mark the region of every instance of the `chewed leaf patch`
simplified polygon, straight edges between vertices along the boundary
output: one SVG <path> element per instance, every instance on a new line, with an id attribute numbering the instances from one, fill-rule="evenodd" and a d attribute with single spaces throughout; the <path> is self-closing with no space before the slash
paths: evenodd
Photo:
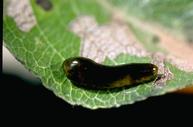
<path id="1" fill-rule="evenodd" d="M 146 56 L 149 54 L 141 44 L 137 42 L 137 40 L 130 30 L 127 24 L 119 21 L 112 21 L 111 23 L 104 25 L 100 25 L 96 22 L 94 18 L 89 16 L 80 16 L 71 22 L 70 27 L 71 31 L 72 31 L 78 35 L 81 39 L 81 56 L 87 57 L 96 61 L 97 62 L 102 62 L 106 59 L 104 58 L 107 57 L 111 59 L 115 59 L 118 55 L 123 54 L 121 53 L 139 56 Z"/>
<path id="2" fill-rule="evenodd" d="M 8 0 L 10 1 L 6 1 L 8 5 L 6 10 L 8 15 L 13 18 L 20 30 L 26 32 L 30 31 L 30 29 L 34 27 L 36 24 L 36 20 L 31 7 L 30 2 L 29 0 Z"/>

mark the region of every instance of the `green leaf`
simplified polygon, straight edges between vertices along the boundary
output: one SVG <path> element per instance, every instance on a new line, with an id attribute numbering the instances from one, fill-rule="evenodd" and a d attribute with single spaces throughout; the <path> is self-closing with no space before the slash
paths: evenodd
<path id="1" fill-rule="evenodd" d="M 186 37 L 193 42 L 192 40 L 193 40 L 192 36 L 193 32 L 192 30 L 193 28 L 193 1 L 191 0 L 182 0 L 184 1 L 178 0 L 160 0 L 162 1 L 156 0 L 110 0 L 115 6 L 119 6 L 121 8 L 125 8 L 125 9 L 129 15 L 134 15 L 140 18 L 150 21 L 155 21 L 161 23 L 161 24 L 171 28 L 176 32 L 180 32 L 180 34 Z"/>
<path id="2" fill-rule="evenodd" d="M 151 40 L 155 35 L 153 33 L 145 31 L 140 28 L 131 20 L 128 18 L 134 16 L 139 17 L 144 14 L 144 17 L 153 19 L 154 22 L 161 23 L 171 23 L 170 15 L 172 15 L 176 18 L 178 18 L 180 11 L 176 11 L 174 16 L 168 7 L 168 13 L 165 9 L 164 13 L 161 12 L 167 5 L 164 0 L 160 7 L 159 0 L 149 0 L 149 3 L 144 7 L 149 9 L 149 10 L 142 12 L 143 9 L 142 4 L 139 0 L 122 1 L 116 2 L 117 0 L 113 1 L 87 0 L 63 0 L 59 1 L 51 1 L 53 6 L 50 10 L 45 10 L 39 5 L 33 1 L 31 3 L 36 21 L 36 24 L 27 30 L 22 30 L 22 23 L 18 25 L 15 17 L 4 13 L 3 22 L 3 39 L 6 46 L 19 61 L 22 62 L 25 67 L 30 70 L 40 78 L 44 86 L 54 92 L 59 97 L 73 105 L 80 105 L 92 109 L 118 107 L 127 104 L 131 104 L 137 101 L 143 100 L 149 97 L 162 94 L 189 86 L 193 84 L 193 72 L 186 72 L 178 68 L 168 61 L 165 66 L 169 68 L 173 76 L 172 80 L 168 80 L 164 86 L 160 87 L 156 87 L 152 82 L 132 88 L 119 90 L 108 90 L 104 91 L 86 90 L 75 86 L 65 77 L 62 66 L 63 61 L 67 58 L 80 55 L 81 50 L 80 50 L 83 39 L 69 28 L 74 20 L 83 15 L 94 17 L 94 18 L 99 26 L 104 26 L 109 24 L 113 19 L 114 9 L 118 10 L 121 15 L 123 12 L 125 18 L 119 18 L 129 27 L 131 27 L 132 34 L 138 39 L 148 52 L 156 51 L 165 52 L 165 49 L 162 49 Z M 151 62 L 153 58 L 148 55 L 146 56 L 138 56 L 127 53 L 120 53 L 115 58 L 107 57 L 102 62 L 109 65 L 128 63 L 137 62 L 137 63 L 144 62 Z M 191 5 L 185 3 L 181 4 L 181 0 L 176 0 L 180 10 L 183 9 L 183 13 L 191 13 L 186 7 L 193 9 Z M 150 9 L 158 11 L 160 15 L 157 16 L 150 13 Z M 132 10 L 133 14 L 132 15 L 127 11 L 124 10 L 124 8 Z M 5 3 L 4 9 L 8 8 Z M 181 24 L 185 21 L 180 19 Z M 134 7 L 134 5 L 140 6 L 138 8 Z M 185 0 L 192 4 L 190 0 Z M 192 22 L 187 24 L 192 26 Z M 100 33 L 101 35 L 106 33 Z"/>

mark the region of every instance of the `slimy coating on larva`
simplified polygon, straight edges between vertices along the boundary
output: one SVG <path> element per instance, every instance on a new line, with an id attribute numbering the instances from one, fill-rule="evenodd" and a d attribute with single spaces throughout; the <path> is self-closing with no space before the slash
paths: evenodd
<path id="1" fill-rule="evenodd" d="M 63 66 L 64 72 L 68 79 L 75 85 L 82 88 L 98 90 L 99 89 L 110 89 L 124 87 L 131 87 L 155 80 L 157 77 L 158 69 L 156 65 L 149 63 L 136 63 L 126 64 L 115 66 L 110 66 L 99 64 L 87 58 L 83 57 L 72 57 L 74 58 L 69 58 L 64 61 Z"/>

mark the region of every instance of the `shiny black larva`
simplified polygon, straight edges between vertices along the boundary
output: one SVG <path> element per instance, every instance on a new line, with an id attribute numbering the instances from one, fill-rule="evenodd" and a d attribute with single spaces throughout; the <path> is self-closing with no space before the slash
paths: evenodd
<path id="1" fill-rule="evenodd" d="M 157 78 L 158 68 L 156 65 L 149 63 L 137 63 L 125 64 L 116 66 L 112 66 L 102 65 L 84 57 L 72 57 L 74 58 L 69 58 L 64 61 L 63 66 L 63 67 L 65 74 L 70 81 L 76 86 L 88 89 L 96 89 L 94 90 L 101 89 L 110 89 L 124 87 L 131 87 L 148 82 L 155 80 Z"/>

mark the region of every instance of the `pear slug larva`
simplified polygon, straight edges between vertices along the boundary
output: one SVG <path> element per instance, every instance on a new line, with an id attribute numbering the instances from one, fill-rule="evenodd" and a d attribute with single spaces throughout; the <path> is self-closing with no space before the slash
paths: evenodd
<path id="1" fill-rule="evenodd" d="M 69 58 L 64 61 L 63 66 L 64 72 L 67 77 L 74 85 L 88 89 L 97 89 L 95 90 L 102 89 L 108 89 L 124 87 L 130 87 L 134 86 L 148 82 L 155 80 L 158 74 L 158 68 L 156 65 L 149 63 L 135 63 L 112 66 L 103 65 L 95 62 L 90 59 L 83 57 L 72 57 L 74 58 Z"/>

